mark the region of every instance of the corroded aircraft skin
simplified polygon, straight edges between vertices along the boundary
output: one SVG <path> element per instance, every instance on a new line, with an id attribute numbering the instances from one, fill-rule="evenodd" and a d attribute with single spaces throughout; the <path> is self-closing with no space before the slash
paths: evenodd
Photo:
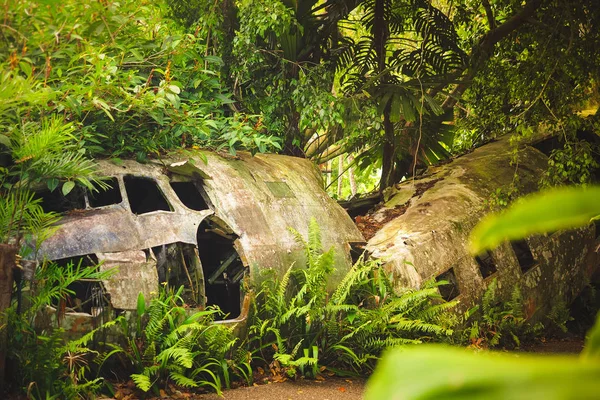
<path id="1" fill-rule="evenodd" d="M 242 293 L 243 279 L 253 271 L 272 268 L 282 273 L 294 262 L 303 264 L 304 252 L 288 228 L 292 228 L 306 237 L 310 218 L 315 217 L 321 229 L 323 246 L 335 249 L 338 279 L 351 267 L 350 248 L 355 243 L 364 243 L 364 238 L 344 210 L 324 192 L 321 173 L 309 160 L 278 155 L 252 155 L 241 153 L 234 157 L 204 152 L 186 153 L 185 158 L 145 164 L 125 160 L 117 165 L 107 161 L 98 161 L 98 173 L 109 178 L 110 189 L 98 192 L 74 191 L 65 198 L 58 193 L 39 193 L 47 209 L 62 212 L 64 216 L 55 234 L 42 244 L 39 255 L 65 265 L 70 262 L 99 265 L 102 270 L 118 267 L 115 275 L 100 282 L 84 282 L 75 288 L 76 293 L 65 306 L 67 311 L 61 325 L 74 334 L 88 331 L 94 324 L 94 317 L 122 311 L 135 310 L 139 292 L 149 299 L 155 296 L 161 283 L 166 282 L 175 287 L 185 286 L 184 297 L 189 304 L 200 307 L 217 303 L 228 315 L 227 322 L 245 322 L 250 298 Z"/>
<path id="2" fill-rule="evenodd" d="M 600 234 L 593 225 L 584 228 L 533 236 L 521 241 L 505 243 L 492 251 L 473 257 L 467 250 L 468 236 L 472 229 L 490 209 L 499 188 L 509 187 L 517 172 L 519 195 L 538 190 L 538 181 L 547 166 L 547 156 L 532 145 L 522 145 L 518 151 L 518 160 L 513 159 L 515 152 L 508 136 L 481 147 L 446 164 L 429 169 L 427 174 L 417 179 L 403 182 L 387 193 L 387 202 L 370 218 L 386 221 L 368 242 L 367 248 L 375 257 L 383 259 L 396 287 L 418 287 L 430 279 L 445 280 L 451 284 L 439 288 L 445 300 L 459 299 L 459 311 L 464 311 L 479 301 L 491 280 L 497 279 L 501 296 L 509 296 L 515 286 L 519 286 L 524 298 L 528 314 L 532 315 L 561 301 L 568 303 L 581 292 L 599 266 L 598 248 Z M 396 213 L 394 218 L 385 218 L 392 213 Z"/>

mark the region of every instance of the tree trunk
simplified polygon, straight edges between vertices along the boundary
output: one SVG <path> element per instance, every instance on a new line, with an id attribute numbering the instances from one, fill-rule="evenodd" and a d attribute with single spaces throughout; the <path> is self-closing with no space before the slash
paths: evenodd
<path id="1" fill-rule="evenodd" d="M 0 244 L 0 317 L 1 315 L 0 325 L 0 392 L 4 391 L 5 375 L 5 367 L 8 339 L 7 316 L 4 312 L 10 307 L 13 284 L 13 271 L 16 266 L 16 262 L 17 246 L 5 244 Z"/>
<path id="2" fill-rule="evenodd" d="M 390 115 L 389 104 L 384 111 L 384 132 L 385 132 L 383 145 L 382 168 L 382 172 L 379 187 L 379 192 L 382 193 L 384 189 L 393 185 L 394 176 L 393 172 L 395 153 L 394 126 L 390 119 Z"/>
<path id="3" fill-rule="evenodd" d="M 351 166 L 348 171 L 349 179 L 351 194 L 352 197 L 356 196 L 357 192 L 357 187 L 356 180 L 354 172 L 354 167 L 355 166 Z M 349 159 L 350 166 L 351 165 L 353 165 L 354 161 L 354 158 L 352 154 L 350 154 Z"/>
<path id="4" fill-rule="evenodd" d="M 342 195 L 342 191 L 344 171 L 343 156 L 339 156 L 338 159 L 338 171 L 337 192 L 337 198 L 340 199 Z"/>

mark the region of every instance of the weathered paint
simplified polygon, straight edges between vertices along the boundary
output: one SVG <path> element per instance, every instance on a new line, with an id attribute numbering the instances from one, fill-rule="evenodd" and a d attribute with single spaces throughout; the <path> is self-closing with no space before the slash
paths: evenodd
<path id="1" fill-rule="evenodd" d="M 457 278 L 460 294 L 460 309 L 466 309 L 479 300 L 490 280 L 497 276 L 502 295 L 507 295 L 519 284 L 524 296 L 534 309 L 550 306 L 560 299 L 570 301 L 583 288 L 598 265 L 598 258 L 594 250 L 595 240 L 593 226 L 586 228 L 527 238 L 527 242 L 535 260 L 535 266 L 523 274 L 511 245 L 506 243 L 491 252 L 497 266 L 497 272 L 490 277 L 483 279 L 476 261 L 466 250 L 469 232 L 489 209 L 487 203 L 496 189 L 506 187 L 512 182 L 515 171 L 518 171 L 522 194 L 536 190 L 538 180 L 547 165 L 547 157 L 533 147 L 525 146 L 519 150 L 519 165 L 511 165 L 512 147 L 506 138 L 481 147 L 447 164 L 430 169 L 430 173 L 418 180 L 405 182 L 394 188 L 385 207 L 377 211 L 382 215 L 389 209 L 401 204 L 408 205 L 405 213 L 388 222 L 368 241 L 367 248 L 373 255 L 386 261 L 386 268 L 393 274 L 396 287 L 416 287 L 452 268 Z M 415 188 L 425 183 L 434 184 L 419 196 Z"/>
<path id="2" fill-rule="evenodd" d="M 216 215 L 223 220 L 239 237 L 239 242 L 249 264 L 284 271 L 294 262 L 303 263 L 304 253 L 288 228 L 293 228 L 306 238 L 308 231 L 308 221 L 314 217 L 321 228 L 323 246 L 327 248 L 334 247 L 338 265 L 337 278 L 343 276 L 351 264 L 349 253 L 351 243 L 361 243 L 365 240 L 344 210 L 324 192 L 320 171 L 309 160 L 278 155 L 251 155 L 240 152 L 238 157 L 223 157 L 213 153 L 206 153 L 207 163 L 196 158 L 193 168 L 187 168 L 188 175 L 195 171 L 210 178 L 203 181 L 203 187 L 209 197 Z M 175 171 L 177 167 L 167 167 Z"/>
<path id="3" fill-rule="evenodd" d="M 198 245 L 196 233 L 203 221 L 210 220 L 216 227 L 216 233 L 235 239 L 233 244 L 245 267 L 272 268 L 282 272 L 294 262 L 301 264 L 304 258 L 302 246 L 296 242 L 289 227 L 306 236 L 309 219 L 315 217 L 321 227 L 323 244 L 327 248 L 334 247 L 337 259 L 337 274 L 341 276 L 351 267 L 350 244 L 364 242 L 363 237 L 343 209 L 325 193 L 319 170 L 308 160 L 276 155 L 252 156 L 241 152 L 238 157 L 226 157 L 211 153 L 191 158 L 166 160 L 161 163 L 141 164 L 128 160 L 118 165 L 105 161 L 99 161 L 99 173 L 117 179 L 122 200 L 119 204 L 69 212 L 62 220 L 55 235 L 42 244 L 40 256 L 55 260 L 93 254 L 102 262 L 102 270 L 118 267 L 118 273 L 103 283 L 114 309 L 132 310 L 136 308 L 138 293 L 143 293 L 147 301 L 158 293 L 157 263 L 149 248 L 176 243 Z M 154 181 L 170 205 L 171 211 L 154 211 L 138 215 L 132 213 L 124 182 L 126 175 L 149 178 Z M 197 212 L 187 208 L 178 197 L 169 182 L 194 181 L 200 188 L 210 209 Z M 85 332 L 94 317 L 81 313 L 67 313 L 64 319 L 71 332 Z M 249 308 L 247 298 L 242 298 L 241 315 L 230 322 L 244 322 Z M 202 254 L 210 244 L 203 243 L 196 250 Z M 199 276 L 199 281 L 203 286 L 205 277 Z M 199 258 L 196 264 L 202 267 Z"/>

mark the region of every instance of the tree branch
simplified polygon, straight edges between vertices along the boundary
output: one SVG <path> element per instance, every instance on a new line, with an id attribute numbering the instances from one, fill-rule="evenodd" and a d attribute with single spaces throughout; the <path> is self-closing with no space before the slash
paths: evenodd
<path id="1" fill-rule="evenodd" d="M 489 59 L 492 53 L 494 45 L 507 36 L 528 22 L 528 20 L 542 4 L 545 0 L 530 0 L 519 12 L 502 24 L 486 33 L 472 50 L 471 66 L 468 72 L 464 77 L 462 82 L 455 87 L 450 96 L 446 98 L 442 105 L 443 109 L 449 109 L 453 107 L 464 92 L 470 85 L 473 79 L 485 61 Z M 488 4 L 488 0 L 483 1 Z"/>
<path id="2" fill-rule="evenodd" d="M 493 11 L 488 0 L 482 0 L 482 4 L 485 10 L 487 19 L 490 27 L 490 30 L 494 30 L 496 27 L 496 23 Z"/>
<path id="3" fill-rule="evenodd" d="M 482 38 L 477 46 L 479 50 L 482 50 L 483 57 L 486 59 L 496 43 L 526 23 L 528 18 L 530 18 L 545 0 L 530 0 L 520 11 L 505 22 L 494 29 L 491 30 L 486 34 Z"/>

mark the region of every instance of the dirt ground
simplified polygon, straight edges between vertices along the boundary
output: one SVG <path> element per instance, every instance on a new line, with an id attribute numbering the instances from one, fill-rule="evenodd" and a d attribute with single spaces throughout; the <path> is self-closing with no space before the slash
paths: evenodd
<path id="1" fill-rule="evenodd" d="M 531 343 L 524 344 L 520 350 L 524 352 L 539 353 L 546 354 L 550 353 L 555 354 L 578 354 L 583 350 L 584 342 L 584 338 L 582 337 L 571 336 L 566 338 L 558 339 L 554 338 L 550 339 L 541 339 Z"/>
<path id="2" fill-rule="evenodd" d="M 278 400 L 335 400 L 343 397 L 346 400 L 361 400 L 365 384 L 365 380 L 354 378 L 329 378 L 323 381 L 302 380 L 277 383 L 272 383 L 250 387 L 246 387 L 230 390 L 224 392 L 224 397 L 219 397 L 215 394 L 198 395 L 190 399 L 196 400 L 257 400 L 261 399 Z"/>

